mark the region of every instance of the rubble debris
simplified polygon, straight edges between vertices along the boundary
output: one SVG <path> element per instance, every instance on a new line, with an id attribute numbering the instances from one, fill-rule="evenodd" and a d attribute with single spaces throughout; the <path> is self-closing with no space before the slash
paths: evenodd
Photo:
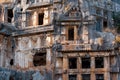
<path id="1" fill-rule="evenodd" d="M 44 77 L 38 72 L 37 72 L 33 74 L 33 80 L 44 80 Z"/>
<path id="2" fill-rule="evenodd" d="M 43 75 L 38 71 L 30 71 L 32 70 L 26 71 L 20 71 L 8 69 L 2 68 L 0 68 L 0 80 L 52 80 L 52 76 L 51 78 L 52 74 L 49 70 L 48 72 L 44 71 L 43 70 Z"/>

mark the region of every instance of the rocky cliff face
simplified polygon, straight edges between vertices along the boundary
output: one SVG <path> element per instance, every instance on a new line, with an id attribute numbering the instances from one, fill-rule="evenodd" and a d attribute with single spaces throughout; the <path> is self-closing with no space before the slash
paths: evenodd
<path id="1" fill-rule="evenodd" d="M 114 11 L 119 12 L 120 10 L 120 0 L 112 0 L 114 4 Z"/>
<path id="2" fill-rule="evenodd" d="M 0 3 L 7 3 L 12 2 L 12 0 L 0 0 Z"/>
<path id="3" fill-rule="evenodd" d="M 117 3 L 120 4 L 120 0 L 112 0 L 112 1 Z"/>

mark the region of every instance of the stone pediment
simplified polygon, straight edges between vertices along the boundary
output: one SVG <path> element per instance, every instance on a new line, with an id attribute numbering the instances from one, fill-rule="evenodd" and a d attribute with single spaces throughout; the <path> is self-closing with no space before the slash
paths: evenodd
<path id="1" fill-rule="evenodd" d="M 74 17 L 80 17 L 81 14 L 80 11 L 79 7 L 77 5 L 73 5 L 75 6 L 71 7 L 71 9 L 66 12 L 64 16 L 67 17 L 71 17 L 69 18 Z"/>
<path id="2" fill-rule="evenodd" d="M 68 7 L 70 8 L 66 9 L 65 8 L 65 13 L 63 14 L 62 15 L 60 20 L 80 20 L 81 14 L 79 6 L 74 3 L 75 4 Z"/>

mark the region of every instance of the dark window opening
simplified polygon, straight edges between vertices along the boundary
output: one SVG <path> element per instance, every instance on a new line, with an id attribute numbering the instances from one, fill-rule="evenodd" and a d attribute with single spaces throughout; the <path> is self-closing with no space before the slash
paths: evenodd
<path id="1" fill-rule="evenodd" d="M 14 60 L 12 59 L 11 58 L 10 63 L 11 66 L 14 65 Z"/>
<path id="2" fill-rule="evenodd" d="M 103 23 L 103 28 L 107 28 L 107 21 L 104 20 Z"/>
<path id="3" fill-rule="evenodd" d="M 20 10 L 22 13 L 23 9 L 23 8 L 21 8 Z"/>
<path id="4" fill-rule="evenodd" d="M 18 0 L 17 3 L 20 4 L 21 4 L 21 0 Z"/>
<path id="5" fill-rule="evenodd" d="M 44 15 L 44 13 L 41 13 L 37 16 L 39 17 L 38 22 L 39 25 L 43 25 Z"/>
<path id="6" fill-rule="evenodd" d="M 69 28 L 68 31 L 68 40 L 74 40 L 74 28 Z"/>
<path id="7" fill-rule="evenodd" d="M 90 60 L 92 59 L 88 58 L 82 58 L 82 68 L 90 68 Z"/>
<path id="8" fill-rule="evenodd" d="M 96 13 L 97 15 L 101 15 L 101 10 L 100 9 L 96 9 Z"/>
<path id="9" fill-rule="evenodd" d="M 113 80 L 118 80 L 119 75 L 118 77 L 119 74 L 117 73 L 111 73 L 110 75 L 110 79 Z"/>
<path id="10" fill-rule="evenodd" d="M 2 13 L 2 8 L 0 6 L 0 16 Z"/>
<path id="11" fill-rule="evenodd" d="M 13 9 L 8 9 L 8 22 L 11 23 L 12 22 L 13 14 Z"/>
<path id="12" fill-rule="evenodd" d="M 69 58 L 69 68 L 72 69 L 76 69 L 77 67 L 77 58 Z"/>
<path id="13" fill-rule="evenodd" d="M 77 75 L 69 75 L 69 80 L 77 80 Z"/>
<path id="14" fill-rule="evenodd" d="M 26 3 L 27 4 L 29 4 L 30 0 L 27 0 Z"/>
<path id="15" fill-rule="evenodd" d="M 96 74 L 96 80 L 104 80 L 104 75 L 102 74 Z"/>
<path id="16" fill-rule="evenodd" d="M 36 2 L 39 2 L 39 0 L 36 0 Z"/>
<path id="17" fill-rule="evenodd" d="M 14 80 L 14 77 L 12 76 L 10 76 L 9 80 Z"/>
<path id="18" fill-rule="evenodd" d="M 102 57 L 95 57 L 95 68 L 104 68 L 104 58 Z"/>
<path id="19" fill-rule="evenodd" d="M 104 11 L 104 15 L 107 19 L 108 14 L 107 11 Z"/>
<path id="20" fill-rule="evenodd" d="M 96 19 L 96 31 L 102 32 L 100 31 L 102 31 L 101 24 L 101 19 L 97 18 L 99 19 Z"/>
<path id="21" fill-rule="evenodd" d="M 36 53 L 33 58 L 33 62 L 34 66 L 45 66 L 46 64 L 46 52 L 41 52 L 43 53 Z"/>
<path id="22" fill-rule="evenodd" d="M 90 74 L 82 74 L 82 80 L 90 80 Z"/>

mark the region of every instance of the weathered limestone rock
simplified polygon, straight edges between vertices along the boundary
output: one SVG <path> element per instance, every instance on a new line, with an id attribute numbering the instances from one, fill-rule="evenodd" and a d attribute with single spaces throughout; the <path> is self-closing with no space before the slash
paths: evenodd
<path id="1" fill-rule="evenodd" d="M 1 9 L 0 18 L 0 75 L 0 80 L 58 80 L 82 80 L 80 79 L 89 80 L 100 80 L 98 79 L 108 80 L 112 79 L 119 80 L 119 64 L 120 60 L 119 49 L 120 45 L 119 44 L 120 41 L 119 36 L 114 35 L 111 31 L 112 26 L 112 18 L 111 14 L 113 10 L 112 9 L 112 5 L 110 1 L 111 0 L 55 0 L 2 0 L 0 3 L 0 11 Z M 107 32 L 106 29 L 110 29 Z"/>
<path id="2" fill-rule="evenodd" d="M 44 77 L 39 73 L 41 72 L 37 72 L 33 74 L 33 80 L 44 80 Z"/>

